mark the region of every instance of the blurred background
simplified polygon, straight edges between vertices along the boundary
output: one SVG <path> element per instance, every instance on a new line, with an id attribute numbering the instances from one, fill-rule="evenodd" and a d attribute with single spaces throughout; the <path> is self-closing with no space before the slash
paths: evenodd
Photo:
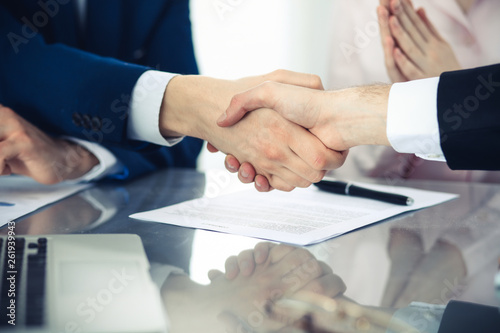
<path id="1" fill-rule="evenodd" d="M 325 83 L 328 64 L 331 35 L 330 20 L 335 0 L 191 0 L 191 16 L 196 55 L 201 74 L 219 78 L 234 79 L 246 76 L 263 74 L 278 69 L 286 69 L 320 75 Z M 224 168 L 223 161 L 225 156 L 221 153 L 211 154 L 205 148 L 199 158 L 198 165 L 200 170 L 217 169 Z"/>

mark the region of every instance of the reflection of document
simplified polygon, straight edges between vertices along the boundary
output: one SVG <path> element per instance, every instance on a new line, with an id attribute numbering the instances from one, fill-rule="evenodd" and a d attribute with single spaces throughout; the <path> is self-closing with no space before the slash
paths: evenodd
<path id="1" fill-rule="evenodd" d="M 435 205 L 455 198 L 459 195 L 406 188 L 367 184 L 359 184 L 365 187 L 377 190 L 396 193 L 412 197 L 415 201 L 412 206 L 400 206 L 368 199 L 339 195 L 321 191 L 313 187 L 306 189 L 296 189 L 289 193 L 274 191 L 270 193 L 259 193 L 253 190 L 212 198 L 202 198 L 147 212 L 133 214 L 132 218 L 150 221 L 167 223 L 182 226 L 223 232 L 301 245 L 305 245 L 321 241 L 404 212 Z"/>
<path id="2" fill-rule="evenodd" d="M 0 202 L 6 203 L 0 206 L 0 226 L 20 217 L 32 212 L 44 206 L 67 197 L 90 186 L 89 184 L 61 184 L 48 186 L 40 184 L 29 178 L 18 176 L 10 176 L 6 177 L 0 177 Z"/>

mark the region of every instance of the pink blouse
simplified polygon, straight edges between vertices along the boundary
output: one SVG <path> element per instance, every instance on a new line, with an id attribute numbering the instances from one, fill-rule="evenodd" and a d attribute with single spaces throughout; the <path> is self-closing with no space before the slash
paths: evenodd
<path id="1" fill-rule="evenodd" d="M 379 4 L 379 0 L 337 0 L 334 5 L 330 70 L 325 82 L 328 89 L 336 89 L 348 86 L 370 84 L 383 82 L 390 83 L 385 67 L 376 13 L 376 8 Z M 500 62 L 500 0 L 476 0 L 468 12 L 464 13 L 455 0 L 413 0 L 414 6 L 425 8 L 429 18 L 445 40 L 449 42 L 462 66 L 466 68 L 475 67 Z M 395 153 L 391 148 L 376 146 L 365 146 L 352 148 L 344 166 L 332 173 L 336 177 L 347 179 L 361 176 L 385 178 L 389 184 L 396 184 L 407 178 L 461 181 L 500 182 L 500 172 L 490 171 L 462 171 L 450 170 L 445 163 L 422 160 L 412 155 Z M 473 151 L 470 158 L 474 158 Z"/>

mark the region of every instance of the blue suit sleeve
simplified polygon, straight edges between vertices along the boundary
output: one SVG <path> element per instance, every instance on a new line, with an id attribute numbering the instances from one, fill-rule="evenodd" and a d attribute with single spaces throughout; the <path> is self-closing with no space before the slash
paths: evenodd
<path id="1" fill-rule="evenodd" d="M 110 177 L 117 179 L 130 179 L 161 168 L 172 167 L 195 167 L 197 157 L 201 147 L 201 140 L 191 138 L 187 138 L 178 145 L 168 148 L 127 140 L 127 126 L 130 95 L 138 79 L 149 67 L 136 65 L 121 61 L 114 58 L 101 56 L 65 45 L 55 40 L 50 43 L 43 38 L 42 33 L 31 34 L 24 23 L 16 19 L 4 5 L 0 3 L 0 31 L 5 38 L 0 39 L 0 103 L 10 107 L 22 116 L 46 132 L 53 135 L 67 135 L 99 143 L 112 151 L 125 167 L 125 171 L 121 174 Z M 182 46 L 181 50 L 188 49 L 180 59 L 169 59 L 168 63 L 180 72 L 197 72 L 189 29 L 189 20 L 179 23 L 179 10 L 175 10 L 175 19 L 170 18 L 165 21 L 187 30 L 183 38 L 188 46 Z M 183 9 L 182 16 L 189 17 L 187 7 L 177 6 Z M 159 50 L 151 53 L 163 59 Z M 165 31 L 176 31 L 170 26 Z"/>
<path id="2" fill-rule="evenodd" d="M 3 37 L 0 41 L 0 102 L 10 107 L 34 124 L 53 135 L 67 135 L 103 144 L 114 144 L 122 146 L 133 143 L 127 141 L 126 130 L 128 108 L 119 105 L 129 97 L 137 80 L 147 67 L 134 65 L 111 58 L 102 57 L 57 43 L 47 44 L 40 33 L 30 35 L 25 24 L 15 19 L 7 9 L 0 5 L 0 32 Z"/>

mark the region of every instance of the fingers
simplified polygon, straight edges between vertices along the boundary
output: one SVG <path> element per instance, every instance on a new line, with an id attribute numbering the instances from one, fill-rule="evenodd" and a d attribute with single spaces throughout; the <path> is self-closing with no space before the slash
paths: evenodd
<path id="1" fill-rule="evenodd" d="M 403 75 L 407 77 L 412 78 L 412 80 L 417 79 L 424 78 L 425 74 L 407 57 L 405 53 L 402 52 L 400 48 L 395 48 L 394 53 L 394 58 L 397 65 L 400 70 L 403 74 Z"/>
<path id="2" fill-rule="evenodd" d="M 211 143 L 207 142 L 207 150 L 212 153 L 215 153 L 219 151 L 216 147 L 214 147 Z"/>
<path id="3" fill-rule="evenodd" d="M 250 163 L 246 162 L 244 162 L 240 167 L 238 172 L 238 176 L 239 180 L 243 183 L 253 183 L 256 176 L 256 172 L 254 168 Z"/>
<path id="4" fill-rule="evenodd" d="M 274 264 L 280 261 L 289 254 L 297 248 L 295 247 L 284 244 L 279 244 L 278 246 L 272 247 L 269 253 L 269 263 Z"/>
<path id="5" fill-rule="evenodd" d="M 238 260 L 236 256 L 232 256 L 228 258 L 227 257 L 225 264 L 225 275 L 226 279 L 231 280 L 235 279 L 239 274 L 240 272 L 238 264 Z"/>
<path id="6" fill-rule="evenodd" d="M 401 24 L 399 17 L 391 16 L 389 19 L 389 24 L 391 32 L 398 45 L 404 52 L 406 54 L 412 57 L 412 61 L 416 63 L 422 60 L 424 55 L 421 49 L 417 46 L 415 42 L 412 38 L 407 32 Z"/>
<path id="7" fill-rule="evenodd" d="M 384 6 L 379 6 L 377 9 L 378 18 L 380 29 L 382 48 L 383 46 L 384 58 L 385 64 L 388 75 L 392 82 L 403 82 L 408 80 L 404 76 L 400 71 L 396 64 L 394 57 L 394 51 L 395 43 L 390 31 L 389 24 L 389 10 Z M 390 3 L 386 0 L 387 4 Z M 381 4 L 383 1 L 381 0 Z"/>
<path id="8" fill-rule="evenodd" d="M 271 249 L 275 247 L 275 244 L 268 242 L 261 242 L 256 245 L 253 250 L 247 250 L 243 251 L 237 256 L 232 256 L 226 259 L 225 266 L 226 271 L 225 275 L 228 280 L 231 280 L 235 278 L 239 275 L 244 276 L 249 276 L 253 274 L 256 266 L 265 263 L 269 258 Z M 208 272 L 211 281 L 224 274 L 217 270 L 212 270 Z M 290 253 L 285 251 L 282 253 Z"/>
<path id="9" fill-rule="evenodd" d="M 15 142 L 7 141 L 2 141 L 4 142 L 0 142 L 0 175 L 4 176 L 5 175 L 9 175 L 13 172 L 9 164 L 9 160 L 11 160 L 15 158 L 19 152 L 19 148 L 18 150 L 17 145 Z"/>
<path id="10" fill-rule="evenodd" d="M 304 87 L 312 89 L 320 90 L 324 90 L 322 82 L 319 76 L 312 74 L 302 73 L 285 70 L 277 70 L 265 76 L 268 80 L 286 84 Z"/>
<path id="11" fill-rule="evenodd" d="M 381 6 L 387 9 L 388 11 L 390 8 L 390 0 L 379 0 L 379 2 L 380 6 Z"/>
<path id="12" fill-rule="evenodd" d="M 426 12 L 424 8 L 420 8 L 417 10 L 417 14 L 423 22 L 428 30 L 429 30 L 429 34 L 438 40 L 443 42 L 444 40 L 443 38 L 435 27 L 432 23 L 428 18 Z"/>
<path id="13" fill-rule="evenodd" d="M 227 155 L 225 158 L 225 166 L 228 171 L 232 173 L 238 172 L 240 165 L 239 161 L 232 155 Z"/>
<path id="14" fill-rule="evenodd" d="M 422 19 L 418 13 L 413 7 L 409 0 L 401 0 L 402 6 L 406 15 L 403 15 L 408 18 L 403 20 L 408 23 L 409 27 L 403 24 L 412 37 L 415 34 L 414 40 L 416 41 L 424 52 L 427 46 L 427 41 L 433 36 L 429 28 Z"/>
<path id="15" fill-rule="evenodd" d="M 239 267 L 239 271 L 241 276 L 248 276 L 252 275 L 255 269 L 255 265 L 256 265 L 254 257 L 254 251 L 252 250 L 245 250 L 240 253 L 237 258 L 238 265 Z"/>
<path id="16" fill-rule="evenodd" d="M 261 264 L 265 263 L 268 259 L 270 254 L 271 249 L 275 247 L 277 245 L 276 244 L 268 242 L 262 242 L 255 245 L 254 250 L 254 255 L 255 263 L 257 264 Z"/>
<path id="17" fill-rule="evenodd" d="M 425 27 L 420 19 L 413 9 L 406 0 L 392 0 L 391 5 L 392 12 L 394 13 L 394 16 L 398 18 L 398 22 L 404 30 L 407 37 L 411 42 L 411 44 L 406 41 L 405 42 L 413 48 L 404 51 L 408 52 L 415 52 L 419 51 L 423 54 L 426 48 L 426 40 L 428 39 L 429 35 L 428 31 Z M 426 31 L 421 31 L 422 28 Z"/>
<path id="18" fill-rule="evenodd" d="M 222 127 L 225 127 L 233 125 L 243 118 L 246 113 L 261 108 L 265 108 L 274 109 L 278 98 L 274 91 L 274 84 L 270 83 L 265 83 L 254 88 L 242 93 L 235 95 L 232 99 L 228 108 L 224 114 L 217 120 L 217 124 Z"/>
<path id="19" fill-rule="evenodd" d="M 255 188 L 260 192 L 268 192 L 272 190 L 273 190 L 273 188 L 269 183 L 269 181 L 265 177 L 261 175 L 257 175 L 255 178 Z"/>
<path id="20" fill-rule="evenodd" d="M 224 276 L 224 273 L 219 270 L 213 269 L 211 270 L 209 270 L 207 274 L 210 281 L 213 281 L 220 277 Z"/>
<path id="21" fill-rule="evenodd" d="M 309 134 L 310 132 L 302 128 L 294 128 L 292 139 L 290 146 L 292 150 L 299 158 L 307 163 L 301 170 L 292 170 L 302 177 L 313 183 L 320 181 L 324 176 L 324 170 L 331 170 L 339 168 L 344 163 L 345 159 L 344 154 L 325 147 L 325 145 L 316 137 Z"/>

